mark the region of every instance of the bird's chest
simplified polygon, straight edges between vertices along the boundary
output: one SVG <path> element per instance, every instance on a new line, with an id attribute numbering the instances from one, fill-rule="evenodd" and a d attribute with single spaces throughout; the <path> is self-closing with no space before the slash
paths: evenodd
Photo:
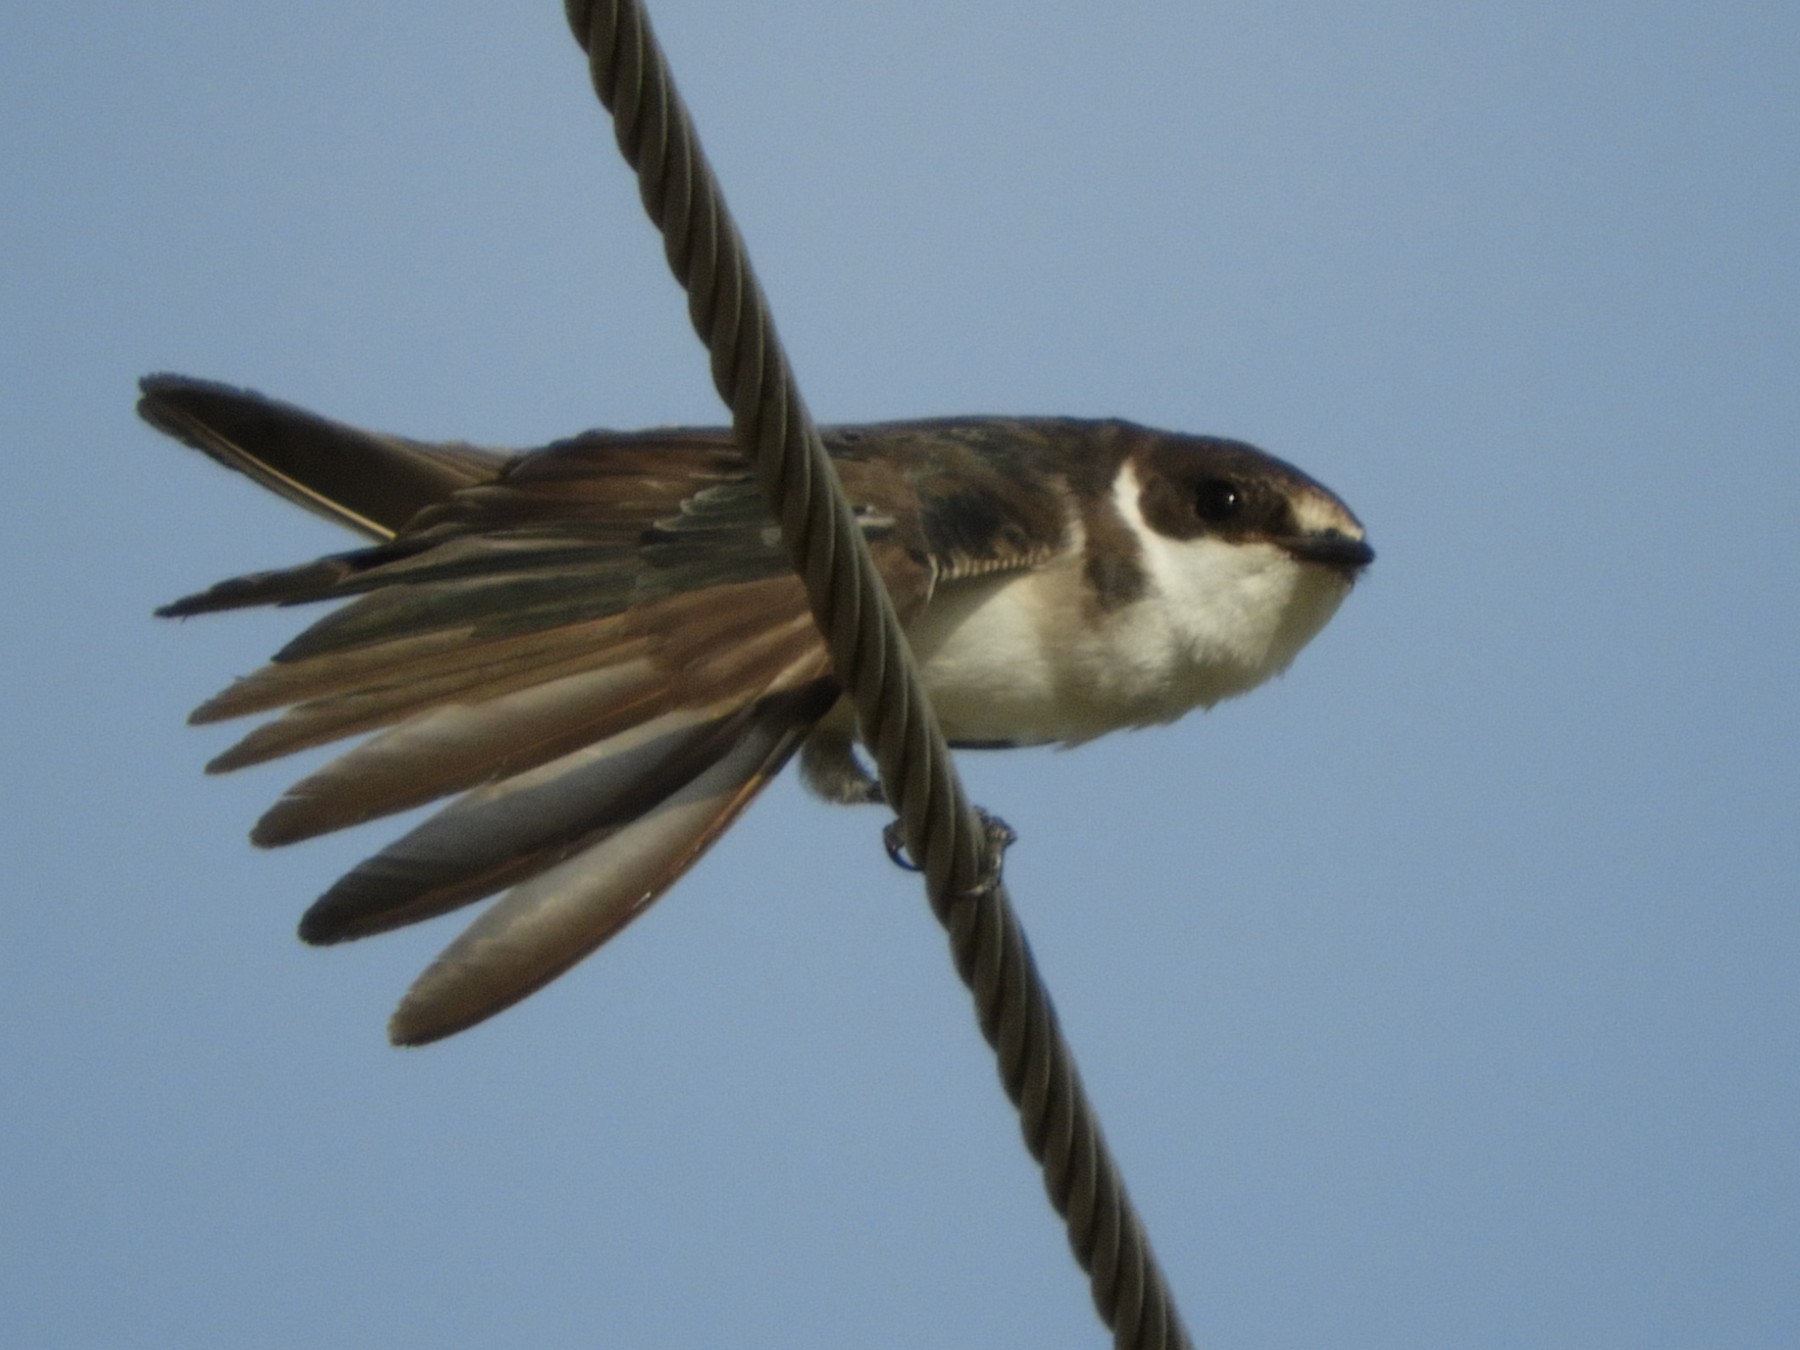
<path id="1" fill-rule="evenodd" d="M 1284 669 L 1335 608 L 1347 587 L 1317 569 L 1301 569 L 1271 546 L 1240 546 L 1211 555 L 1191 548 L 1171 560 L 1146 550 L 1146 584 L 1141 597 L 1110 609 L 1099 604 L 1075 556 L 1037 570 L 961 581 L 942 587 L 909 631 L 933 702 L 949 740 L 966 743 L 1029 744 L 1078 742 L 1118 729 L 1168 721 L 1244 692 Z"/>
<path id="2" fill-rule="evenodd" d="M 1181 688 L 1183 660 L 1173 634 L 1141 602 L 1118 614 L 1100 614 L 1086 595 L 1077 566 L 1061 563 L 1039 570 L 957 582 L 942 588 L 909 631 L 931 697 L 948 738 L 955 742 L 1023 745 L 1079 742 L 1121 727 L 1168 719 L 1193 705 Z"/>

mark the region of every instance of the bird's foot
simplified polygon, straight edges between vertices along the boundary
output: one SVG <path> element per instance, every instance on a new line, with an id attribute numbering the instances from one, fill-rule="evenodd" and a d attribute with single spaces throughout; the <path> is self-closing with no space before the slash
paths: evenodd
<path id="1" fill-rule="evenodd" d="M 982 826 L 986 840 L 985 861 L 982 873 L 967 893 L 972 896 L 991 892 L 1001 881 L 1005 852 L 1018 838 L 1017 833 L 1002 819 L 977 806 L 975 812 Z M 916 872 L 923 870 L 909 854 L 904 841 L 900 821 L 896 818 L 883 829 L 883 842 L 891 862 L 905 870 Z"/>

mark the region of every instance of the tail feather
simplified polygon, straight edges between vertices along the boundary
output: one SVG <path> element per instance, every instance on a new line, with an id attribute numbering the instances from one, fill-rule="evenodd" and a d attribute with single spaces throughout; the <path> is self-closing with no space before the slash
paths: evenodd
<path id="1" fill-rule="evenodd" d="M 457 490 L 498 477 L 510 456 L 466 445 L 434 444 L 364 431 L 229 385 L 158 373 L 140 381 L 139 414 L 153 426 L 305 508 L 375 539 L 389 539 L 422 509 L 445 500 Z"/>

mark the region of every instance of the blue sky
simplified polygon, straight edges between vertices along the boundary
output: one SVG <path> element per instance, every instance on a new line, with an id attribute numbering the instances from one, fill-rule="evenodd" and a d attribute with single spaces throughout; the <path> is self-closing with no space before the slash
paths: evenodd
<path id="1" fill-rule="evenodd" d="M 659 0 L 652 10 L 821 420 L 1000 411 L 1108 415 L 1252 439 L 1320 476 L 1363 515 L 1380 561 L 1285 680 L 1207 715 L 1072 751 L 967 757 L 972 793 L 1020 830 L 1008 877 L 1110 1135 L 1198 1339 L 1229 1347 L 1765 1347 L 1800 1340 L 1799 725 L 1791 706 L 1800 641 L 1800 10 L 1772 4 L 830 4 Z M 152 622 L 152 606 L 218 578 L 342 548 L 347 538 L 153 435 L 132 416 L 135 377 L 160 368 L 229 380 L 382 429 L 527 445 L 589 426 L 720 420 L 700 351 L 553 3 L 158 4 L 14 6 L 0 19 L 1 350 L 8 390 L 3 835 L 11 879 L 0 959 L 0 1341 L 57 1346 L 1092 1346 L 1103 1342 L 918 888 L 883 857 L 876 813 L 826 810 L 784 780 L 652 914 L 556 986 L 471 1034 L 419 1053 L 387 1048 L 383 1020 L 447 924 L 319 953 L 291 937 L 300 909 L 392 826 L 260 854 L 243 836 L 294 766 L 201 776 L 232 728 L 184 728 L 187 709 L 279 646 L 295 614 Z"/>

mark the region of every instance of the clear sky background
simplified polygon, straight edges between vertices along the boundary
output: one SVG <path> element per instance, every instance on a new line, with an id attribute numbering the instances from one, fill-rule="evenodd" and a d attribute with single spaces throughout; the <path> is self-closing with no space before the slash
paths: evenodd
<path id="1" fill-rule="evenodd" d="M 970 412 L 1106 414 L 1255 440 L 1321 477 L 1360 511 L 1381 556 L 1366 582 L 1285 680 L 1211 714 L 1077 750 L 965 758 L 974 795 L 1020 830 L 1008 876 L 1112 1140 L 1198 1339 L 1210 1347 L 1782 1347 L 1800 1342 L 1800 466 L 1800 10 L 1790 3 L 1058 3 L 976 0 L 894 6 L 658 0 L 652 9 L 822 420 Z M 381 429 L 527 445 L 589 426 L 720 420 L 700 352 L 560 14 L 550 0 L 161 1 L 125 6 L 11 4 L 0 16 L 0 339 L 6 396 L 0 904 L 0 1343 L 24 1347 L 1096 1346 L 1104 1342 L 918 887 L 882 856 L 878 814 L 821 808 L 784 780 L 654 912 L 567 978 L 491 1024 L 425 1052 L 388 1049 L 383 1020 L 450 923 L 319 953 L 291 937 L 301 908 L 394 826 L 260 854 L 243 835 L 295 766 L 202 777 L 234 728 L 185 729 L 187 709 L 278 647 L 302 615 L 153 622 L 152 606 L 230 574 L 299 561 L 352 541 L 138 425 L 133 381 L 160 368 L 234 381 Z"/>

